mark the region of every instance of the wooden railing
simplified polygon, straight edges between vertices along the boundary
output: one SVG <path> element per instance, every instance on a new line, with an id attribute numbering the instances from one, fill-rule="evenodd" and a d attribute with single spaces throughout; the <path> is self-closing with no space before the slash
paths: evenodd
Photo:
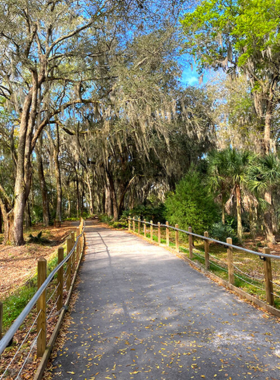
<path id="1" fill-rule="evenodd" d="M 232 240 L 230 237 L 224 242 L 211 238 L 206 230 L 204 236 L 193 233 L 191 227 L 188 228 L 188 231 L 180 229 L 177 223 L 174 227 L 169 225 L 168 221 L 164 224 L 158 223 L 156 224 L 152 221 L 148 222 L 144 220 L 128 217 L 128 229 L 133 232 L 139 235 L 142 234 L 141 227 L 143 224 L 143 235 L 146 239 L 149 234 L 149 239 L 155 242 L 155 238 L 160 245 L 163 236 L 165 239 L 164 245 L 170 248 L 170 232 L 171 230 L 175 231 L 175 238 L 174 247 L 177 252 L 180 252 L 179 232 L 188 235 L 188 249 L 189 259 L 193 260 L 195 256 L 200 258 L 204 263 L 204 268 L 208 271 L 211 265 L 216 266 L 227 272 L 229 285 L 234 286 L 236 277 L 246 282 L 246 278 L 250 277 L 249 273 L 245 273 L 236 266 L 234 262 L 234 250 L 237 250 L 259 256 L 259 257 L 264 263 L 263 269 L 264 275 L 264 288 L 267 305 L 274 306 L 275 297 L 280 298 L 280 285 L 273 281 L 272 272 L 272 260 L 280 260 L 280 256 L 272 255 L 268 247 L 263 248 L 263 253 L 251 250 L 238 246 L 232 244 Z M 224 262 L 217 266 L 217 257 L 213 260 L 209 250 L 210 242 L 213 242 L 221 245 L 227 248 L 227 266 L 225 269 Z M 204 244 L 204 254 L 203 256 L 194 250 L 193 241 L 194 238 L 203 240 Z M 154 228 L 157 228 L 157 234 L 154 236 Z M 259 287 L 252 282 L 250 283 L 253 286 Z M 164 237 L 161 230 L 165 230 Z M 280 316 L 278 309 L 276 314 Z M 274 287 L 278 289 L 274 292 Z M 136 222 L 137 224 L 137 232 L 136 229 Z M 252 277 L 254 281 L 256 280 Z"/>
<path id="2" fill-rule="evenodd" d="M 13 372 L 15 372 L 16 360 L 23 347 L 26 354 L 26 345 L 30 346 L 23 364 L 17 368 L 16 380 L 20 378 L 28 359 L 35 349 L 37 350 L 37 356 L 42 358 L 36 373 L 33 379 L 41 379 L 47 362 L 69 303 L 74 284 L 85 247 L 85 238 L 84 234 L 85 226 L 85 221 L 81 219 L 80 224 L 76 231 L 76 237 L 73 231 L 66 240 L 66 257 L 64 257 L 64 246 L 59 246 L 57 253 L 58 263 L 55 269 L 47 276 L 47 263 L 46 259 L 42 258 L 38 260 L 38 290 L 12 325 L 0 341 L 0 355 L 4 353 L 7 346 L 11 345 L 14 336 L 22 324 L 26 321 L 27 317 L 32 318 L 31 326 L 25 335 L 22 341 L 17 343 L 18 347 L 13 357 L 9 362 L 0 376 L 0 380 L 4 378 L 9 372 L 9 368 L 13 367 Z M 58 317 L 56 324 L 48 343 L 47 339 L 49 323 L 54 317 Z M 47 293 L 48 287 L 52 287 L 51 294 L 47 299 Z"/>

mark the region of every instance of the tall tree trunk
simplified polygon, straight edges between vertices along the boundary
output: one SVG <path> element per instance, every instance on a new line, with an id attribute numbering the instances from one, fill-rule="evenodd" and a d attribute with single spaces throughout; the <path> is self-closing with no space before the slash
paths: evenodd
<path id="1" fill-rule="evenodd" d="M 47 189 L 44 172 L 42 156 L 42 138 L 39 138 L 37 145 L 35 149 L 36 154 L 37 158 L 38 170 L 38 174 L 41 192 L 42 197 L 43 217 L 43 222 L 44 226 L 49 226 L 50 219 L 49 204 Z"/>
<path id="2" fill-rule="evenodd" d="M 59 154 L 58 149 L 55 149 L 54 157 L 55 165 L 56 188 L 56 221 L 58 221 L 60 222 L 62 218 L 61 212 L 62 208 L 62 193 L 61 176 L 59 160 Z M 69 203 L 70 205 L 70 200 Z"/>
<path id="3" fill-rule="evenodd" d="M 274 244 L 276 244 L 275 233 L 274 235 L 273 228 L 273 219 L 272 214 L 273 216 L 273 211 L 272 198 L 271 191 L 267 191 L 264 196 L 265 200 L 268 204 L 266 209 L 264 213 L 264 222 L 266 237 L 266 239 L 270 242 Z"/>
<path id="4" fill-rule="evenodd" d="M 80 205 L 80 200 L 79 185 L 78 176 L 76 179 L 76 195 L 77 199 L 76 208 L 77 217 L 79 217 Z"/>
<path id="5" fill-rule="evenodd" d="M 107 176 L 109 184 L 110 194 L 111 198 L 111 202 L 113 210 L 113 215 L 114 221 L 117 221 L 119 217 L 118 210 L 117 200 L 116 195 L 114 183 L 114 181 L 110 173 L 107 172 Z"/>
<path id="6" fill-rule="evenodd" d="M 67 200 L 68 198 L 68 202 L 67 215 L 69 219 L 71 216 L 71 204 L 70 195 L 68 192 Z"/>
<path id="7" fill-rule="evenodd" d="M 21 119 L 18 138 L 18 152 L 17 167 L 15 185 L 14 223 L 14 227 L 13 231 L 14 237 L 14 245 L 24 245 L 23 229 L 25 205 L 29 194 L 32 174 L 31 167 L 31 153 L 32 155 L 31 144 L 32 134 L 34 127 L 36 118 L 37 104 L 38 80 L 37 73 L 33 72 L 32 83 L 32 88 L 26 97 L 24 103 L 21 115 Z"/>
<path id="8" fill-rule="evenodd" d="M 265 116 L 264 135 L 264 152 L 265 154 L 269 154 L 271 149 L 271 127 L 273 112 L 273 91 L 272 88 L 269 97 L 269 98 L 267 101 L 267 107 Z"/>
<path id="9" fill-rule="evenodd" d="M 32 223 L 31 222 L 31 217 L 30 206 L 30 202 L 28 201 L 26 202 L 25 215 L 25 226 L 27 229 L 31 227 Z"/>
<path id="10" fill-rule="evenodd" d="M 125 184 L 121 187 L 121 192 L 120 197 L 118 211 L 120 217 L 124 209 L 124 204 L 125 196 L 127 192 L 131 186 L 133 182 L 136 177 L 135 175 L 134 177 L 130 179 L 130 181 Z"/>
<path id="11" fill-rule="evenodd" d="M 110 188 L 111 187 L 107 186 L 105 188 L 105 200 L 104 204 L 105 208 L 105 214 L 111 217 L 113 216 L 112 207 L 111 193 Z"/>
<path id="12" fill-rule="evenodd" d="M 89 197 L 90 214 L 91 215 L 95 214 L 94 213 L 94 202 L 93 191 L 93 187 L 91 186 L 90 177 L 89 179 L 89 175 L 87 172 L 87 180 L 86 182 L 88 187 Z"/>
<path id="13" fill-rule="evenodd" d="M 236 203 L 237 221 L 237 234 L 238 238 L 242 243 L 242 233 L 243 235 L 242 226 L 242 219 L 241 198 L 241 191 L 239 183 L 238 185 L 237 183 L 235 191 L 236 193 Z"/>
<path id="14" fill-rule="evenodd" d="M 2 235 L 3 231 L 3 219 L 1 209 L 0 207 L 0 232 Z"/>
<path id="15" fill-rule="evenodd" d="M 8 216 L 8 214 L 4 203 L 0 197 L 0 205 L 2 218 L 4 226 L 4 236 L 3 243 L 4 245 L 10 242 L 9 238 L 10 236 L 10 230 L 9 232 L 10 226 Z"/>

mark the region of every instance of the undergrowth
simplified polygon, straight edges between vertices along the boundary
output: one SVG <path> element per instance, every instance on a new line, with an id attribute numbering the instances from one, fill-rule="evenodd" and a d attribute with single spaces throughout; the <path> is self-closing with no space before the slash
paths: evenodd
<path id="1" fill-rule="evenodd" d="M 21 287 L 20 287 L 11 295 L 4 300 L 3 301 L 3 328 L 5 332 L 10 326 L 13 322 L 20 314 L 25 307 L 35 294 L 37 290 L 37 272 Z M 56 253 L 54 253 L 55 257 L 54 255 L 48 262 L 47 269 L 47 275 L 49 275 L 53 269 L 57 266 L 58 260 Z M 51 292 L 50 285 L 47 290 L 47 296 Z M 53 277 L 55 278 L 58 276 L 56 275 Z"/>

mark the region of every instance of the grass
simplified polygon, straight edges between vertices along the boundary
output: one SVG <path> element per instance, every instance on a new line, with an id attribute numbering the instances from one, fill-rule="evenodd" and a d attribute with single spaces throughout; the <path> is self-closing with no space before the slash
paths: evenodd
<path id="1" fill-rule="evenodd" d="M 240 250 L 233 250 L 235 280 L 234 285 L 264 301 L 266 300 L 264 277 L 264 264 L 258 255 L 246 253 Z M 228 280 L 227 257 L 227 248 L 220 244 L 210 243 L 209 249 L 210 257 L 210 271 L 224 280 Z M 195 246 L 193 250 L 193 261 L 205 266 L 204 242 L 201 240 L 197 240 L 193 242 Z M 280 260 L 272 260 L 273 278 L 273 282 L 280 284 Z M 186 236 L 179 233 L 179 251 L 189 257 L 188 243 Z M 274 293 L 279 297 L 274 297 L 275 307 L 280 308 L 280 288 L 274 286 Z M 176 246 L 175 241 L 175 231 L 170 229 L 169 238 L 169 245 L 172 249 Z M 158 243 L 158 228 L 153 226 L 153 241 Z M 160 243 L 166 245 L 165 228 L 162 227 Z M 146 230 L 146 237 L 150 239 L 150 229 L 148 224 Z M 140 235 L 144 236 L 143 225 L 140 231 Z M 138 233 L 138 227 L 137 225 L 134 231 Z"/>
<path id="2" fill-rule="evenodd" d="M 24 286 L 20 287 L 15 293 L 6 298 L 3 302 L 3 330 L 6 331 L 10 327 L 13 322 L 20 314 L 25 307 L 35 294 L 37 290 L 37 273 L 27 281 Z M 58 259 L 55 251 L 52 257 L 48 262 L 47 269 L 47 275 L 49 275 L 53 269 L 57 266 Z M 53 286 L 49 286 L 47 289 L 47 299 L 51 294 Z M 66 248 L 66 244 L 62 247 Z M 56 278 L 57 274 L 53 277 Z"/>

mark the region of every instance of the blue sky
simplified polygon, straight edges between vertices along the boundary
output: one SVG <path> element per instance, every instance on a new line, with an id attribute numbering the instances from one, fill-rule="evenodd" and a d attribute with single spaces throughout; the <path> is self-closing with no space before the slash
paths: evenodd
<path id="1" fill-rule="evenodd" d="M 191 68 L 184 68 L 182 76 L 181 81 L 183 85 L 198 86 L 199 84 L 199 77 L 196 71 L 195 70 L 191 70 Z"/>

